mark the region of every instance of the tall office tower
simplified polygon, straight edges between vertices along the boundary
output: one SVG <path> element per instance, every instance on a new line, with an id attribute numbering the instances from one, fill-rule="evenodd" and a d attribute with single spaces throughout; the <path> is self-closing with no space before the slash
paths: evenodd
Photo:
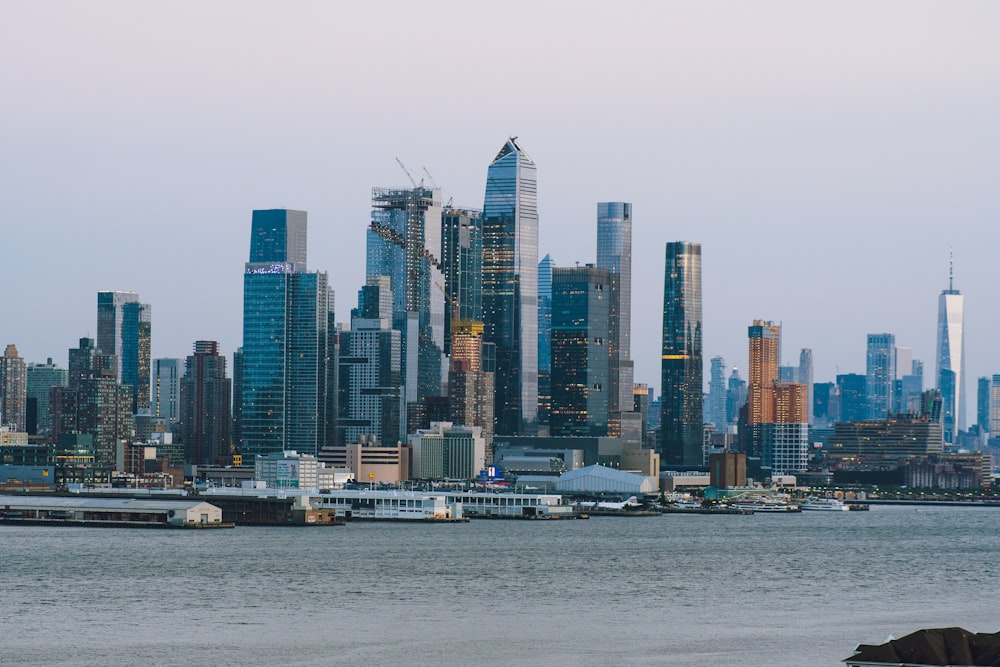
<path id="1" fill-rule="evenodd" d="M 868 409 L 868 420 L 882 420 L 888 416 L 894 404 L 894 385 L 896 377 L 896 361 L 895 338 L 893 334 L 885 333 L 867 334 L 866 375 L 866 394 Z"/>
<path id="2" fill-rule="evenodd" d="M 699 243 L 669 242 L 666 246 L 664 289 L 661 370 L 661 436 L 660 441 L 661 459 L 665 466 L 680 466 L 701 465 L 703 461 L 703 392 L 701 247 Z"/>
<path id="3" fill-rule="evenodd" d="M 552 277 L 552 271 L 555 265 L 548 253 L 538 265 L 538 420 L 538 424 L 548 424 L 551 410 L 551 383 L 550 379 L 551 367 Z"/>
<path id="4" fill-rule="evenodd" d="M 183 374 L 183 360 L 176 358 L 159 358 L 152 361 L 151 405 L 151 413 L 153 417 L 166 420 L 168 427 L 172 430 L 180 420 L 180 396 L 181 378 Z"/>
<path id="5" fill-rule="evenodd" d="M 798 367 L 790 365 L 779 365 L 778 382 L 797 382 Z"/>
<path id="6" fill-rule="evenodd" d="M 0 425 L 11 427 L 13 431 L 22 432 L 26 431 L 27 385 L 27 378 L 26 365 L 24 359 L 20 357 L 15 344 L 8 344 L 3 355 L 0 359 Z"/>
<path id="7" fill-rule="evenodd" d="M 496 346 L 495 433 L 499 435 L 531 434 L 537 429 L 538 380 L 538 321 L 537 317 L 538 227 L 536 165 L 513 137 L 506 141 L 488 167 L 483 216 L 484 243 L 483 276 L 484 340 Z"/>
<path id="8" fill-rule="evenodd" d="M 392 327 L 401 332 L 403 385 L 406 405 L 421 410 L 415 404 L 444 395 L 447 381 L 447 358 L 445 354 L 445 280 L 442 270 L 442 220 L 440 190 L 417 186 L 411 189 L 373 188 L 371 222 L 367 235 L 367 277 L 389 276 L 392 295 Z"/>
<path id="9" fill-rule="evenodd" d="M 737 423 L 741 409 L 746 405 L 748 396 L 747 383 L 739 375 L 738 368 L 734 367 L 729 378 L 727 383 L 726 400 L 726 415 L 727 423 L 731 425 Z"/>
<path id="10" fill-rule="evenodd" d="M 90 434 L 93 438 L 96 464 L 105 469 L 122 469 L 124 463 L 119 445 L 132 437 L 133 414 L 131 410 L 134 394 L 130 386 L 119 383 L 117 379 L 117 361 L 114 355 L 103 354 L 96 348 L 94 339 L 81 338 L 79 348 L 69 350 L 70 364 L 68 386 L 52 388 L 52 435 L 56 442 L 62 434 Z"/>
<path id="11" fill-rule="evenodd" d="M 52 429 L 51 408 L 51 391 L 53 387 L 66 387 L 68 383 L 68 371 L 54 364 L 52 358 L 48 358 L 45 364 L 29 364 L 26 371 L 27 389 L 27 426 L 29 434 L 36 435 L 49 435 Z"/>
<path id="12" fill-rule="evenodd" d="M 937 336 L 937 388 L 941 393 L 943 401 L 944 436 L 946 444 L 956 442 L 958 430 L 964 430 L 966 425 L 964 385 L 964 298 L 958 290 L 954 289 L 953 272 L 953 262 L 949 264 L 949 289 L 943 290 L 939 298 Z"/>
<path id="13" fill-rule="evenodd" d="M 480 427 L 487 448 L 487 461 L 492 461 L 493 426 L 494 422 L 493 409 L 494 374 L 486 370 L 482 363 L 482 340 L 484 325 L 479 321 L 468 319 L 455 320 L 452 329 L 452 349 L 449 382 L 450 415 L 448 420 L 457 425 Z"/>
<path id="14" fill-rule="evenodd" d="M 727 388 L 725 372 L 726 368 L 725 358 L 717 356 L 710 360 L 710 374 L 707 417 L 707 423 L 713 424 L 717 430 L 725 433 L 728 429 L 727 408 L 726 404 L 727 398 Z"/>
<path id="15" fill-rule="evenodd" d="M 989 432 L 995 436 L 1000 433 L 1000 374 L 995 374 L 991 377 L 990 392 L 989 419 Z"/>
<path id="16" fill-rule="evenodd" d="M 631 277 L 632 204 L 624 202 L 605 202 L 597 204 L 597 267 L 607 269 L 610 276 L 610 332 L 608 348 L 610 359 L 610 413 L 632 412 L 634 368 L 631 352 Z"/>
<path id="17" fill-rule="evenodd" d="M 379 444 L 393 446 L 405 437 L 405 422 L 402 418 L 403 408 L 401 332 L 392 328 L 393 296 L 389 276 L 371 276 L 359 293 L 358 308 L 353 310 L 350 331 L 340 331 L 340 385 L 339 444 L 355 444 L 373 435 Z"/>
<path id="18" fill-rule="evenodd" d="M 837 410 L 839 407 L 839 402 L 835 392 L 835 384 L 830 382 L 824 383 L 815 383 L 813 386 L 813 393 L 812 404 L 814 423 L 818 426 L 825 426 L 837 421 Z"/>
<path id="19" fill-rule="evenodd" d="M 909 374 L 902 375 L 899 382 L 899 388 L 901 396 L 899 402 L 899 414 L 918 414 L 921 409 L 921 402 L 924 391 L 923 362 L 919 360 L 913 360 L 908 367 L 897 366 L 897 373 L 904 368 L 910 368 Z"/>
<path id="20" fill-rule="evenodd" d="M 139 303 L 138 292 L 100 291 L 98 295 L 98 323 L 97 348 L 102 354 L 115 356 L 117 360 L 117 380 L 132 387 L 133 401 L 133 414 L 149 406 L 151 338 L 151 305 Z"/>
<path id="21" fill-rule="evenodd" d="M 608 347 L 610 299 L 610 278 L 608 270 L 588 265 L 581 267 L 555 268 L 552 274 L 552 364 L 551 368 L 552 410 L 550 417 L 550 433 L 554 436 L 607 436 L 610 380 Z"/>
<path id="22" fill-rule="evenodd" d="M 835 376 L 840 400 L 839 422 L 854 422 L 866 420 L 869 413 L 867 397 L 867 376 L 859 374 L 842 374 Z"/>
<path id="23" fill-rule="evenodd" d="M 333 417 L 330 413 L 333 391 L 328 380 L 331 374 L 330 333 L 333 317 L 333 296 L 326 273 L 306 271 L 306 212 L 281 209 L 253 211 L 250 260 L 245 266 L 240 427 L 242 454 L 250 457 L 291 449 L 313 455 L 332 438 Z"/>
<path id="24" fill-rule="evenodd" d="M 990 423 L 990 393 L 991 381 L 989 377 L 979 377 L 977 383 L 977 425 L 981 434 L 989 431 Z"/>
<path id="25" fill-rule="evenodd" d="M 799 364 L 797 376 L 797 381 L 806 386 L 807 393 L 808 423 L 812 424 L 814 420 L 813 383 L 813 356 L 811 348 L 802 348 L 800 351 Z"/>
<path id="26" fill-rule="evenodd" d="M 442 211 L 441 265 L 444 276 L 444 288 L 448 296 L 445 305 L 445 352 L 450 355 L 452 347 L 452 323 L 456 320 L 467 320 L 482 321 L 482 273 L 483 235 L 481 212 L 476 210 L 445 207 Z"/>
<path id="27" fill-rule="evenodd" d="M 194 345 L 194 354 L 186 358 L 184 375 L 180 383 L 181 427 L 185 458 L 185 463 L 200 465 L 225 463 L 230 455 L 232 418 L 231 409 L 231 381 L 226 376 L 226 358 L 219 354 L 217 341 L 197 341 Z"/>

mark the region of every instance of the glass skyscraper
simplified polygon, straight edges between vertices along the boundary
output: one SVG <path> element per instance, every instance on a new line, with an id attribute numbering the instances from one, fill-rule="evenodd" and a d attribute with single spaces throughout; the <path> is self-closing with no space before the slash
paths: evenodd
<path id="1" fill-rule="evenodd" d="M 250 256 L 244 275 L 244 313 L 240 395 L 242 402 L 240 413 L 241 450 L 245 457 L 292 449 L 314 455 L 331 438 L 333 390 L 328 384 L 332 364 L 330 328 L 333 320 L 333 296 L 326 273 L 306 271 L 306 212 L 277 209 L 254 212 Z"/>
<path id="2" fill-rule="evenodd" d="M 881 420 L 886 418 L 892 410 L 894 405 L 894 394 L 896 375 L 896 357 L 895 338 L 893 334 L 885 333 L 867 335 L 866 377 L 867 419 L 872 420 Z"/>
<path id="3" fill-rule="evenodd" d="M 495 344 L 496 361 L 495 390 L 496 435 L 512 435 L 535 432 L 537 423 L 538 381 L 538 325 L 537 316 L 538 226 L 536 165 L 514 138 L 509 138 L 488 167 L 483 216 L 483 305 L 486 342 Z"/>
<path id="4" fill-rule="evenodd" d="M 937 337 L 937 387 L 942 394 L 945 443 L 956 442 L 958 430 L 964 430 L 966 426 L 964 382 L 964 296 L 954 288 L 953 271 L 949 271 L 949 287 L 940 294 L 938 308 Z"/>
<path id="5" fill-rule="evenodd" d="M 703 414 L 702 306 L 701 247 L 699 243 L 671 242 L 666 245 L 666 261 L 663 314 L 661 409 L 661 457 L 666 466 L 702 465 Z"/>
<path id="6" fill-rule="evenodd" d="M 456 320 L 482 321 L 482 266 L 483 244 L 481 211 L 466 209 L 448 208 L 442 210 L 442 253 L 441 260 L 444 277 L 444 285 L 450 301 L 445 304 L 445 351 L 450 355 L 452 348 L 452 326 Z"/>
<path id="7" fill-rule="evenodd" d="M 550 256 L 546 254 L 539 264 L 538 275 L 538 424 L 548 424 L 551 407 L 551 365 L 552 361 L 551 342 L 552 312 L 552 272 L 555 265 Z"/>
<path id="8" fill-rule="evenodd" d="M 632 204 L 623 202 L 604 202 L 597 204 L 597 267 L 607 269 L 610 277 L 610 307 L 609 324 L 610 332 L 608 349 L 610 357 L 610 413 L 632 412 L 633 400 L 634 367 L 630 354 L 631 328 L 631 266 Z"/>
<path id="9" fill-rule="evenodd" d="M 552 358 L 551 373 L 552 405 L 550 419 L 550 431 L 553 436 L 607 436 L 610 399 L 610 357 L 608 353 L 608 324 L 610 309 L 610 278 L 608 270 L 590 266 L 555 268 L 552 274 Z"/>
<path id="10" fill-rule="evenodd" d="M 439 190 L 419 186 L 411 189 L 373 188 L 371 224 L 367 233 L 366 277 L 389 276 L 392 296 L 392 327 L 401 332 L 403 381 L 406 404 L 412 404 L 427 398 L 441 396 L 446 382 L 447 364 L 445 353 L 445 279 L 442 269 L 442 214 Z"/>

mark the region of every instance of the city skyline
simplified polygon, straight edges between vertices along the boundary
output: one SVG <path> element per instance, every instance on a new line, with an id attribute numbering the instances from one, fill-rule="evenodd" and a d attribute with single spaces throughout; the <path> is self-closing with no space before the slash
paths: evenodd
<path id="1" fill-rule="evenodd" d="M 417 10 L 403 7 L 381 24 L 397 38 L 393 49 L 377 55 L 353 42 L 350 26 L 370 21 L 372 9 L 352 8 L 345 15 L 315 7 L 275 10 L 228 6 L 192 13 L 120 6 L 100 23 L 82 9 L 20 6 L 5 14 L 3 52 L 20 66 L 0 75 L 15 104 L 3 135 L 9 244 L 3 275 L 11 284 L 47 265 L 44 309 L 28 289 L 12 295 L 2 334 L 30 364 L 52 357 L 61 366 L 81 335 L 95 336 L 92 294 L 103 289 L 134 290 L 157 309 L 152 357 L 184 357 L 194 340 L 215 339 L 228 357 L 240 343 L 240 267 L 246 260 L 245 220 L 252 209 L 288 206 L 310 213 L 313 263 L 343 295 L 364 284 L 362 252 L 372 185 L 406 181 L 393 160 L 397 155 L 414 173 L 425 165 L 454 204 L 479 208 L 483 170 L 502 136 L 520 134 L 539 167 L 539 257 L 549 253 L 558 267 L 593 261 L 593 205 L 599 201 L 627 200 L 634 204 L 632 353 L 636 380 L 658 388 L 659 309 L 663 243 L 687 237 L 704 246 L 705 352 L 745 371 L 742 329 L 756 317 L 781 322 L 786 353 L 812 348 L 817 382 L 865 369 L 865 335 L 885 330 L 927 365 L 928 386 L 934 383 L 936 297 L 946 277 L 948 249 L 955 247 L 956 282 L 966 298 L 966 395 L 975 378 L 1000 371 L 1000 352 L 990 342 L 1000 316 L 988 309 L 998 272 L 989 255 L 989 223 L 999 213 L 990 182 L 997 165 L 997 47 L 992 40 L 1000 9 L 978 2 L 957 13 L 925 2 L 812 8 L 774 2 L 755 7 L 689 7 L 674 3 L 621 10 L 582 4 L 566 34 L 550 36 L 561 11 L 523 5 L 508 13 L 436 12 L 435 31 L 466 23 L 456 44 L 414 42 L 409 25 L 433 27 Z M 434 88 L 400 82 L 413 105 L 362 112 L 342 100 L 372 98 L 373 82 L 398 70 L 402 53 L 419 47 L 429 72 L 470 100 L 452 109 Z M 553 47 L 567 57 L 538 64 L 525 53 L 497 63 L 474 47 L 459 60 L 455 50 L 498 28 Z M 592 38 L 610 24 L 635 36 L 632 53 L 611 52 Z M 593 97 L 595 80 L 618 80 L 630 102 Z M 263 47 L 259 28 L 282 16 L 294 30 Z M 296 106 L 260 101 L 259 89 L 265 86 L 302 99 Z M 494 98 L 499 86 L 517 92 L 470 116 L 471 105 Z M 219 29 L 251 46 L 218 48 Z M 347 323 L 352 299 L 341 299 L 335 320 Z M 190 44 L 179 59 L 165 44 Z M 594 152 L 614 154 L 614 161 L 589 161 Z M 116 261 L 98 261 L 111 246 Z M 259 81 L 236 75 L 252 68 Z"/>

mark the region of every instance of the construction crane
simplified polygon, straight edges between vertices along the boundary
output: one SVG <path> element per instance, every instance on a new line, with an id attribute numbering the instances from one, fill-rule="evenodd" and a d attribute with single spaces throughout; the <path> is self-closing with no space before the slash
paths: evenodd
<path id="1" fill-rule="evenodd" d="M 414 188 L 423 187 L 423 178 L 419 185 L 414 178 L 411 172 L 409 171 L 398 157 L 394 157 L 397 163 L 407 176 Z"/>
<path id="2" fill-rule="evenodd" d="M 407 242 L 403 235 L 387 226 L 376 221 L 372 220 L 369 225 L 370 229 L 383 239 L 405 250 L 408 246 Z M 428 251 L 423 245 L 417 244 L 416 248 L 419 256 L 428 260 L 430 264 L 439 270 L 444 271 L 441 262 Z"/>

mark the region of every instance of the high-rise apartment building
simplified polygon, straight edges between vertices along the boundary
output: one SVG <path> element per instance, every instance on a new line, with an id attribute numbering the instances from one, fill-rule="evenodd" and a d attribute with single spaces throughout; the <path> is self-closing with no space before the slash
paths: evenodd
<path id="1" fill-rule="evenodd" d="M 867 334 L 866 376 L 867 420 L 878 420 L 885 419 L 890 413 L 894 404 L 894 392 L 896 376 L 896 359 L 895 338 L 893 334 L 887 333 Z"/>
<path id="2" fill-rule="evenodd" d="M 450 421 L 455 424 L 479 427 L 486 444 L 488 459 L 492 462 L 494 373 L 483 364 L 483 344 L 482 340 L 484 325 L 479 321 L 467 319 L 454 321 L 452 329 L 452 349 L 449 382 Z"/>
<path id="3" fill-rule="evenodd" d="M 1000 374 L 995 374 L 991 377 L 990 390 L 989 421 L 989 431 L 992 437 L 996 437 L 1000 432 Z"/>
<path id="4" fill-rule="evenodd" d="M 21 358 L 14 344 L 8 344 L 0 361 L 0 426 L 9 426 L 13 431 L 25 432 L 27 428 L 27 367 L 23 358 Z"/>
<path id="5" fill-rule="evenodd" d="M 98 296 L 97 348 L 103 355 L 113 355 L 117 361 L 117 381 L 131 387 L 133 414 L 150 406 L 151 344 L 151 305 L 140 303 L 138 293 L 125 291 L 99 291 Z"/>
<path id="6" fill-rule="evenodd" d="M 610 307 L 608 349 L 610 357 L 609 413 L 632 412 L 634 375 L 634 365 L 631 356 L 631 316 L 632 204 L 624 202 L 603 202 L 597 204 L 597 267 L 608 270 L 610 284 L 609 303 Z"/>
<path id="7" fill-rule="evenodd" d="M 752 427 L 761 423 L 774 423 L 774 385 L 778 380 L 780 352 L 780 326 L 770 321 L 754 320 L 752 325 L 748 328 L 749 350 L 748 406 L 747 415 L 748 426 Z"/>
<path id="8" fill-rule="evenodd" d="M 66 387 L 68 383 L 68 370 L 55 365 L 51 357 L 45 364 L 29 364 L 26 372 L 27 384 L 27 428 L 30 435 L 50 435 L 52 427 L 51 406 L 51 392 L 53 387 Z"/>
<path id="9" fill-rule="evenodd" d="M 727 382 L 726 401 L 726 418 L 728 424 L 736 424 L 739 418 L 740 412 L 747 402 L 748 394 L 746 381 L 741 378 L 739 374 L 738 368 L 734 367 Z"/>
<path id="10" fill-rule="evenodd" d="M 495 345 L 496 362 L 495 389 L 495 433 L 499 435 L 531 434 L 536 430 L 538 394 L 538 320 L 537 315 L 538 229 L 536 165 L 513 136 L 506 141 L 489 166 L 483 212 L 483 278 L 484 340 Z"/>
<path id="11" fill-rule="evenodd" d="M 954 288 L 953 265 L 950 265 L 948 289 L 942 291 L 939 297 L 938 308 L 936 359 L 937 365 L 936 375 L 937 387 L 943 399 L 943 428 L 945 443 L 952 443 L 956 442 L 958 430 L 965 430 L 964 359 L 964 298 L 960 291 Z"/>
<path id="12" fill-rule="evenodd" d="M 306 212 L 274 209 L 253 211 L 250 257 L 244 272 L 244 312 L 241 375 L 240 445 L 244 457 L 291 450 L 314 455 L 332 438 L 334 394 L 329 378 L 333 372 L 330 333 L 333 322 L 333 296 L 326 273 L 306 271 Z"/>
<path id="13" fill-rule="evenodd" d="M 185 463 L 200 465 L 223 464 L 229 459 L 231 443 L 232 418 L 231 407 L 231 381 L 226 376 L 226 358 L 220 355 L 217 341 L 198 341 L 194 343 L 193 355 L 186 358 L 184 374 L 180 384 L 180 408 L 182 440 L 184 445 Z"/>
<path id="14" fill-rule="evenodd" d="M 554 436 L 607 436 L 610 395 L 610 359 L 608 352 L 610 298 L 609 271 L 589 265 L 580 267 L 554 268 L 552 276 L 552 364 L 551 368 L 552 410 L 550 417 L 550 433 Z"/>
<path id="15" fill-rule="evenodd" d="M 172 430 L 180 420 L 180 390 L 184 367 L 184 360 L 177 358 L 157 358 L 152 361 L 151 402 L 151 415 L 156 418 L 165 420 L 168 428 Z"/>
<path id="16" fill-rule="evenodd" d="M 980 377 L 977 381 L 977 417 L 976 424 L 981 434 L 989 431 L 990 422 L 990 393 L 991 381 L 989 377 Z"/>
<path id="17" fill-rule="evenodd" d="M 392 299 L 392 326 L 401 333 L 403 382 L 405 401 L 408 406 L 423 402 L 429 398 L 442 396 L 447 382 L 447 361 L 445 353 L 445 292 L 447 288 L 443 268 L 442 249 L 443 235 L 440 190 L 419 186 L 409 189 L 373 188 L 371 222 L 367 235 L 366 277 L 389 276 Z M 469 307 L 475 308 L 475 299 L 470 299 Z M 466 255 L 471 258 L 471 246 Z"/>
<path id="18" fill-rule="evenodd" d="M 57 387 L 52 390 L 52 436 L 58 442 L 61 435 L 88 434 L 92 437 L 96 464 L 105 469 L 124 469 L 124 445 L 133 436 L 133 413 L 131 409 L 134 398 L 132 387 L 117 382 L 118 363 L 114 355 L 100 353 L 93 339 L 81 338 L 78 348 L 69 350 L 70 369 L 67 387 Z"/>
<path id="19" fill-rule="evenodd" d="M 339 445 L 349 445 L 372 439 L 384 446 L 394 446 L 405 437 L 405 423 L 402 419 L 403 405 L 401 333 L 391 326 L 393 310 L 391 280 L 388 276 L 371 276 L 359 293 L 358 307 L 352 311 L 350 330 L 340 332 L 339 436 Z"/>
<path id="20" fill-rule="evenodd" d="M 666 258 L 664 284 L 662 351 L 661 360 L 661 433 L 660 444 L 661 458 L 665 466 L 680 466 L 701 465 L 703 461 L 703 398 L 701 246 L 697 243 L 681 242 L 669 242 L 666 246 Z"/>

